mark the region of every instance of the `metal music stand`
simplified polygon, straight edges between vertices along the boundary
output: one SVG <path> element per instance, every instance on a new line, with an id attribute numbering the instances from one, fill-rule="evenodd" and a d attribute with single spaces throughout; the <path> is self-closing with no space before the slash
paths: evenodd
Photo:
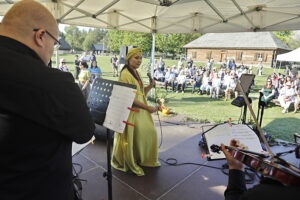
<path id="1" fill-rule="evenodd" d="M 233 101 L 237 101 L 235 100 L 240 99 L 241 102 L 242 100 L 242 104 L 244 107 L 242 121 L 243 124 L 246 124 L 247 106 L 244 98 L 247 98 L 250 103 L 252 103 L 252 101 L 248 96 L 250 92 L 250 88 L 254 81 L 255 75 L 251 74 L 242 74 L 238 81 L 241 87 L 236 86 L 235 91 L 236 91 L 240 93 L 244 92 L 245 94 L 246 95 L 242 97 L 238 97 Z"/>
<path id="2" fill-rule="evenodd" d="M 135 89 L 137 87 L 135 85 L 127 84 L 115 81 L 103 79 L 101 78 L 96 78 L 93 82 L 91 88 L 87 101 L 87 104 L 90 110 L 90 113 L 95 123 L 101 126 L 103 126 L 104 121 L 106 116 L 106 113 L 114 85 L 118 85 L 133 88 Z M 111 159 L 111 133 L 112 131 L 110 129 L 106 128 L 107 132 L 107 172 L 104 172 L 103 175 L 107 179 L 108 183 L 108 200 L 112 200 L 112 182 Z"/>

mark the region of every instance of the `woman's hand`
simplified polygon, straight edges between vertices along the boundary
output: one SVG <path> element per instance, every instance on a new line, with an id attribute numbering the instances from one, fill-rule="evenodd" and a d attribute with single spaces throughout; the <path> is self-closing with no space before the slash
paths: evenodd
<path id="1" fill-rule="evenodd" d="M 154 80 L 153 79 L 149 85 L 150 86 L 152 87 L 150 88 L 154 88 L 156 84 L 156 81 Z"/>
<path id="2" fill-rule="evenodd" d="M 230 152 L 226 149 L 224 144 L 221 144 L 221 147 L 224 154 L 227 160 L 229 167 L 229 169 L 235 169 L 239 170 L 244 171 L 244 164 L 239 161 L 238 160 L 234 159 Z M 230 141 L 230 146 L 232 147 L 236 147 L 241 149 L 245 149 L 249 148 L 242 144 L 240 144 L 239 140 L 234 140 L 234 139 Z"/>
<path id="3" fill-rule="evenodd" d="M 153 113 L 159 110 L 158 109 L 157 107 L 148 106 L 147 109 L 148 112 Z"/>

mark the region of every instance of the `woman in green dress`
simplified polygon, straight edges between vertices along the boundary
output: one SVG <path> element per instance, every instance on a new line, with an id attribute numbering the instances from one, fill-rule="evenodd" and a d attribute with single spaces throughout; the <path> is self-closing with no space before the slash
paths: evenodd
<path id="1" fill-rule="evenodd" d="M 266 83 L 264 87 L 263 87 L 261 91 L 263 94 L 262 98 L 261 96 L 261 102 L 262 100 L 265 104 L 267 106 L 270 101 L 274 98 L 275 94 L 275 87 L 276 86 L 272 85 L 272 80 L 268 78 Z"/>
<path id="2" fill-rule="evenodd" d="M 154 81 L 145 87 L 141 79 L 140 73 L 137 70 L 142 62 L 142 53 L 140 48 L 131 48 L 126 57 L 126 64 L 123 68 L 120 75 L 119 81 L 125 83 L 132 84 L 137 86 L 137 92 L 132 107 L 140 112 L 131 111 L 127 121 L 135 126 L 127 125 L 126 126 L 124 133 L 115 133 L 113 152 L 111 164 L 114 168 L 125 172 L 130 171 L 139 176 L 143 176 L 144 172 L 141 166 L 148 167 L 156 167 L 160 166 L 158 159 L 158 139 L 151 113 L 158 111 L 158 108 L 150 106 L 147 103 L 146 97 L 148 92 L 154 87 L 155 83 Z"/>

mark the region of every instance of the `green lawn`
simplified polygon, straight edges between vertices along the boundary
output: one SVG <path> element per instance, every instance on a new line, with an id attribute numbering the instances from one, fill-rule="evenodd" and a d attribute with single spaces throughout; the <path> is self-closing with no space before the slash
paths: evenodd
<path id="1" fill-rule="evenodd" d="M 185 93 L 168 93 L 167 97 L 169 101 L 168 100 L 167 106 L 177 113 L 183 114 L 189 118 L 202 121 L 223 122 L 230 118 L 231 118 L 237 123 L 240 117 L 241 112 L 241 108 L 230 105 L 231 101 L 224 101 L 223 99 L 217 100 L 213 100 L 205 95 L 191 94 L 191 87 L 188 87 Z M 269 108 L 265 109 L 262 127 L 263 129 L 276 138 L 292 141 L 293 139 L 293 134 L 297 132 L 300 133 L 300 113 L 295 114 L 291 112 L 286 114 L 281 113 L 282 109 L 278 106 L 274 106 Z M 256 115 L 258 107 L 257 104 L 258 90 L 262 88 L 267 76 L 273 72 L 273 69 L 268 69 L 264 68 L 263 72 L 264 76 L 257 76 L 255 79 L 256 86 L 250 94 L 253 100 L 253 109 Z M 98 56 L 97 58 L 98 64 L 102 69 L 104 78 L 113 80 L 117 80 L 117 78 L 112 76 L 111 70 L 110 57 Z M 72 72 L 74 72 L 74 55 L 61 55 L 62 58 L 66 58 L 68 65 Z M 165 60 L 167 67 L 177 63 L 177 60 Z M 149 63 L 149 59 L 144 59 L 142 65 L 145 66 Z M 142 73 L 146 81 L 146 71 L 142 69 Z M 247 120 L 251 119 L 249 110 L 247 113 Z M 256 68 L 254 68 L 253 72 L 256 72 Z M 200 64 L 195 63 L 198 67 Z"/>

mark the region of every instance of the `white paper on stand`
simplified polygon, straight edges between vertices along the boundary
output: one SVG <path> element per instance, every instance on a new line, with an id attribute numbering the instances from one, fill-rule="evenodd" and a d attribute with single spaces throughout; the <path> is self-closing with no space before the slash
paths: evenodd
<path id="1" fill-rule="evenodd" d="M 223 123 L 225 124 L 218 125 L 207 132 L 206 131 L 205 136 L 210 156 L 210 159 L 221 159 L 225 158 L 225 156 L 222 151 L 220 154 L 211 151 L 210 146 L 214 144 L 219 145 L 224 144 L 228 146 L 229 146 L 230 142 L 232 139 L 236 139 L 240 141 L 240 143 L 244 144 L 244 145 L 248 146 L 248 150 L 260 153 L 263 151 L 258 137 L 254 131 L 248 126 L 244 124 L 231 125 L 227 123 Z M 208 128 L 205 129 L 208 130 Z"/>
<path id="2" fill-rule="evenodd" d="M 113 88 L 108 107 L 106 112 L 106 116 L 103 125 L 104 126 L 109 129 L 119 133 L 123 133 L 125 129 L 126 124 L 122 121 L 127 121 L 130 111 L 127 107 L 131 108 L 136 94 L 136 89 L 118 85 L 114 85 Z"/>

